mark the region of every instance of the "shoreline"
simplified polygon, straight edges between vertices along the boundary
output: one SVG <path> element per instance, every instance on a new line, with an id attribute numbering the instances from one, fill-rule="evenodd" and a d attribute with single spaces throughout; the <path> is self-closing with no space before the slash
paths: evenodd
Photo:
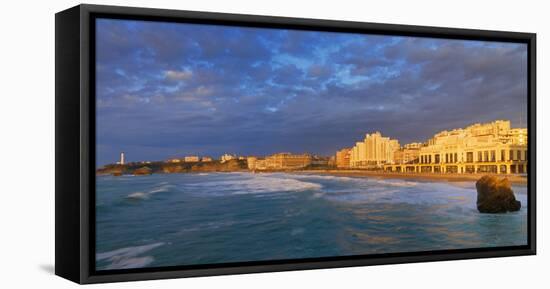
<path id="1" fill-rule="evenodd" d="M 482 176 L 489 175 L 493 175 L 499 177 L 507 177 L 511 184 L 520 185 L 527 185 L 527 176 L 511 175 L 487 174 L 447 174 L 413 173 L 395 173 L 375 171 L 351 170 L 328 170 L 303 170 L 287 173 L 315 174 L 341 176 L 356 177 L 372 177 L 388 179 L 404 179 L 423 180 L 444 181 L 453 182 L 478 181 Z"/>
<path id="2" fill-rule="evenodd" d="M 256 171 L 245 170 L 223 171 L 198 171 L 176 172 L 171 173 L 157 172 L 152 174 L 189 174 L 212 173 L 230 173 L 234 172 L 255 174 L 274 173 L 300 174 L 305 175 L 327 175 L 353 177 L 371 177 L 383 179 L 403 179 L 425 181 L 467 182 L 471 181 L 475 182 L 485 175 L 493 175 L 500 178 L 507 177 L 511 184 L 518 185 L 527 185 L 528 180 L 526 176 L 514 175 L 484 174 L 453 174 L 415 173 L 395 173 L 379 171 L 351 170 L 317 169 L 319 170 L 278 170 Z M 97 176 L 108 176 L 113 174 L 97 174 Z M 125 175 L 134 175 L 132 174 L 122 174 Z"/>

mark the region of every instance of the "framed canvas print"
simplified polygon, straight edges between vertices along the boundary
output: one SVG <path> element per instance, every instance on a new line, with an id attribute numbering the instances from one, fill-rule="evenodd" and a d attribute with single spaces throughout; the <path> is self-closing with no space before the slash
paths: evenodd
<path id="1" fill-rule="evenodd" d="M 535 147 L 535 34 L 245 15 L 89 5 L 80 5 L 56 14 L 56 274 L 79 283 L 90 283 L 447 260 L 536 254 Z"/>

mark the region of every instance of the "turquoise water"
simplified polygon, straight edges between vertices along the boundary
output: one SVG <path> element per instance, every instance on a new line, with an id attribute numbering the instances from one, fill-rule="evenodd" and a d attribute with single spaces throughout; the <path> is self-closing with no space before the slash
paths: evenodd
<path id="1" fill-rule="evenodd" d="M 390 179 L 314 175 L 229 173 L 198 174 L 158 174 L 147 176 L 97 177 L 96 205 L 96 262 L 98 270 L 287 259 L 397 252 L 521 245 L 527 244 L 527 190 L 525 186 L 514 186 L 514 192 L 523 205 L 519 212 L 503 214 L 479 214 L 476 208 L 476 190 L 473 182 L 463 183 L 431 182 Z"/>

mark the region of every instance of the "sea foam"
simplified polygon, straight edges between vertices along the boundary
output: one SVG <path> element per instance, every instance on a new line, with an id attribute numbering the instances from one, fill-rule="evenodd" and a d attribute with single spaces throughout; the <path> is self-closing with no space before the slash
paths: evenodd
<path id="1" fill-rule="evenodd" d="M 254 177 L 256 178 L 249 179 L 236 185 L 240 188 L 233 194 L 248 194 L 261 193 L 284 192 L 298 192 L 310 190 L 320 190 L 322 187 L 322 185 L 316 183 L 297 180 L 289 178 L 258 177 Z"/>
<path id="2" fill-rule="evenodd" d="M 153 262 L 154 258 L 151 256 L 139 256 L 165 244 L 164 242 L 158 242 L 152 244 L 122 248 L 111 251 L 96 254 L 96 261 L 102 261 L 104 260 L 110 262 L 104 269 L 108 270 L 113 269 L 121 269 L 138 268 L 146 266 Z"/>
<path id="3" fill-rule="evenodd" d="M 131 199 L 147 199 L 154 194 L 163 192 L 167 192 L 171 190 L 171 189 L 175 187 L 166 183 L 161 183 L 161 184 L 145 192 L 134 192 L 130 194 L 127 195 L 126 198 Z"/>
<path id="4" fill-rule="evenodd" d="M 214 195 L 233 195 L 256 194 L 291 192 L 301 192 L 311 190 L 321 190 L 323 185 L 312 182 L 308 182 L 286 177 L 281 175 L 264 175 L 242 174 L 237 177 L 221 180 L 199 183 L 186 184 L 185 186 L 193 191 L 199 191 L 203 194 Z"/>

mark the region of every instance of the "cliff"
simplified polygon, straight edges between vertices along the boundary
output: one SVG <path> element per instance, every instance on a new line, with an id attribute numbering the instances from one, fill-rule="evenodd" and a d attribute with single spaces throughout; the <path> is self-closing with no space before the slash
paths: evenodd
<path id="1" fill-rule="evenodd" d="M 130 163 L 122 165 L 114 164 L 106 165 L 103 167 L 96 170 L 96 175 L 112 175 L 116 176 L 133 174 L 134 175 L 143 175 L 159 173 L 179 173 L 202 172 L 222 172 L 245 171 L 247 170 L 247 165 L 246 160 L 232 160 L 222 163 L 220 161 L 202 162 L 177 163 L 161 162 L 153 162 L 145 164 L 141 163 Z"/>

